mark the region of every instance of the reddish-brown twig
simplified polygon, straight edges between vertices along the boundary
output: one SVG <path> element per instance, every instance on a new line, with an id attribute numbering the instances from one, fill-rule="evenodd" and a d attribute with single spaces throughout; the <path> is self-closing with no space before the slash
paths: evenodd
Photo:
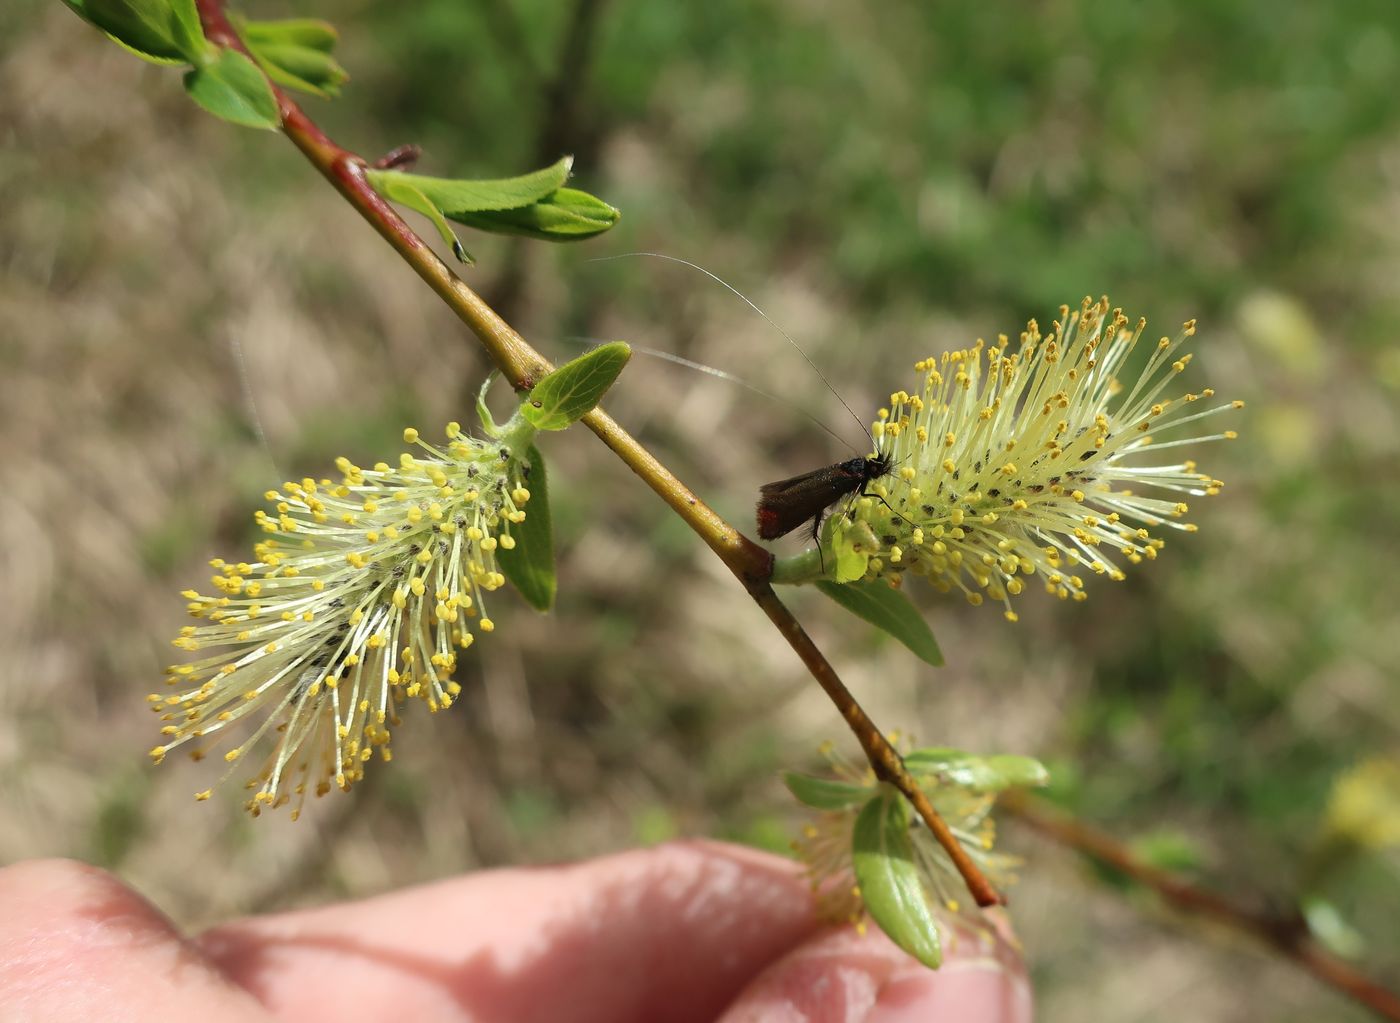
<path id="1" fill-rule="evenodd" d="M 987 906 L 1001 902 L 999 895 L 976 866 L 907 771 L 900 756 L 841 681 L 837 673 L 770 586 L 773 556 L 715 513 L 658 460 L 598 407 L 581 420 L 706 542 L 750 593 L 837 707 L 861 745 L 878 776 L 891 782 L 904 794 L 953 861 L 978 905 Z M 518 391 L 527 389 L 553 367 L 445 264 L 366 180 L 366 160 L 331 141 L 284 91 L 274 85 L 283 131 L 313 165 L 470 328 L 506 378 Z M 248 52 L 223 13 L 221 0 L 196 0 L 206 36 L 215 43 Z"/>
<path id="2" fill-rule="evenodd" d="M 1400 1021 L 1400 996 L 1318 946 L 1297 914 L 1280 914 L 1202 887 L 1176 873 L 1146 863 L 1118 840 L 1023 792 L 1008 793 L 999 804 L 1001 808 L 1045 836 L 1107 866 L 1157 893 L 1165 902 L 1184 914 L 1208 918 L 1253 938 L 1301 966 L 1327 984 L 1389 1020 Z"/>

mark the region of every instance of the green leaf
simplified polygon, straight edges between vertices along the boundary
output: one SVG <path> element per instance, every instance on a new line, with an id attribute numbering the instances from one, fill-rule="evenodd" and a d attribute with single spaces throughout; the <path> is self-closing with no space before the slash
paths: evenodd
<path id="1" fill-rule="evenodd" d="M 982 792 L 996 792 L 1015 787 L 1041 787 L 1049 783 L 1050 774 L 1037 759 L 1024 756 L 1003 754 L 983 756 L 945 747 L 932 747 L 913 751 L 903 757 L 907 769 L 916 776 L 927 775 L 937 776 L 940 780 Z"/>
<path id="2" fill-rule="evenodd" d="M 208 60 L 210 45 L 204 35 L 195 0 L 164 0 L 171 14 L 171 25 L 176 45 L 191 63 L 197 64 L 202 60 Z"/>
<path id="3" fill-rule="evenodd" d="M 338 40 L 338 33 L 330 23 L 317 19 L 293 19 L 256 21 L 230 15 L 230 19 L 254 58 L 276 84 L 324 97 L 336 96 L 349 75 L 331 55 Z"/>
<path id="4" fill-rule="evenodd" d="M 569 241 L 591 237 L 614 226 L 620 215 L 616 209 L 586 192 L 560 187 L 568 177 L 573 157 L 565 157 L 549 167 L 514 178 L 490 180 L 445 179 L 391 170 L 368 170 L 367 177 L 373 187 L 387 197 L 433 217 L 442 232 L 440 218 L 446 218 L 476 229 L 553 241 Z"/>
<path id="5" fill-rule="evenodd" d="M 162 63 L 183 62 L 185 57 L 176 44 L 172 24 L 172 12 L 167 4 L 148 2 L 131 3 L 126 0 L 64 0 L 70 8 L 118 42 L 137 54 Z"/>
<path id="6" fill-rule="evenodd" d="M 476 403 L 476 410 L 483 429 L 489 436 L 496 438 L 500 436 L 501 429 L 494 420 L 486 401 L 486 397 L 490 387 L 499 374 L 499 370 L 492 370 L 484 380 L 478 392 Z"/>
<path id="7" fill-rule="evenodd" d="M 565 156 L 551 166 L 518 177 L 489 180 L 447 179 L 390 170 L 371 170 L 366 173 L 375 189 L 389 195 L 387 190 L 401 182 L 409 184 L 429 199 L 445 215 L 455 219 L 459 214 L 492 210 L 505 210 L 528 206 L 555 192 L 568 179 L 573 157 Z"/>
<path id="8" fill-rule="evenodd" d="M 455 220 L 465 225 L 488 232 L 517 235 L 548 241 L 582 240 L 606 231 L 616 224 L 621 215 L 618 210 L 588 193 L 568 188 L 560 188 L 534 203 L 521 208 L 484 212 L 465 212 L 448 214 Z"/>
<path id="9" fill-rule="evenodd" d="M 853 830 L 853 868 L 863 901 L 871 917 L 894 943 L 930 968 L 937 968 L 941 963 L 941 942 L 915 863 L 909 828 L 908 810 L 902 796 L 886 783 L 881 783 L 880 793 L 870 800 L 860 812 Z"/>
<path id="10" fill-rule="evenodd" d="M 199 64 L 208 60 L 212 49 L 204 38 L 193 0 L 63 0 L 70 8 L 132 53 L 151 62 L 165 65 L 183 63 Z"/>
<path id="11" fill-rule="evenodd" d="M 1301 907 L 1309 932 L 1322 945 L 1337 955 L 1352 960 L 1360 959 L 1365 953 L 1367 944 L 1364 936 L 1347 921 L 1333 903 L 1320 897 L 1305 899 Z"/>
<path id="12" fill-rule="evenodd" d="M 187 73 L 184 80 L 186 91 L 194 101 L 208 112 L 229 122 L 248 127 L 275 129 L 280 123 L 277 101 L 263 72 L 245 54 L 224 48 L 213 61 Z"/>
<path id="13" fill-rule="evenodd" d="M 880 580 L 838 583 L 822 580 L 815 584 L 823 593 L 854 614 L 891 635 L 924 661 L 932 666 L 942 666 L 944 662 L 936 640 L 923 617 L 902 593 Z"/>
<path id="14" fill-rule="evenodd" d="M 409 180 L 413 176 L 399 174 L 386 178 L 371 170 L 367 175 L 373 187 L 391 201 L 399 203 L 427 216 L 432 222 L 442 238 L 452 249 L 458 260 L 470 266 L 475 261 L 461 244 L 452 228 L 447 222 L 437 205 Z"/>
<path id="15" fill-rule="evenodd" d="M 548 374 L 535 385 L 521 407 L 522 414 L 535 428 L 543 430 L 562 430 L 593 409 L 612 385 L 630 358 L 631 350 L 625 342 L 611 342 L 594 349 Z"/>
<path id="16" fill-rule="evenodd" d="M 871 786 L 864 786 L 785 771 L 783 775 L 784 783 L 791 793 L 804 805 L 814 809 L 825 811 L 841 810 L 869 798 L 872 790 Z"/>
<path id="17" fill-rule="evenodd" d="M 303 47 L 330 54 L 338 41 L 338 32 L 331 23 L 318 19 L 291 19 L 255 20 L 238 18 L 234 22 L 245 43 L 254 43 Z"/>
<path id="18" fill-rule="evenodd" d="M 247 42 L 254 58 L 271 79 L 277 84 L 327 98 L 340 95 L 340 86 L 349 78 L 348 72 L 330 55 L 317 49 L 296 45 Z"/>
<path id="19" fill-rule="evenodd" d="M 513 528 L 511 534 L 516 543 L 514 549 L 497 549 L 497 562 L 501 571 L 532 607 L 541 612 L 548 611 L 553 605 L 557 590 L 557 584 L 545 463 L 538 449 L 532 445 L 527 454 L 530 465 L 527 488 L 530 492 L 525 519 Z"/>
<path id="20" fill-rule="evenodd" d="M 863 578 L 868 568 L 871 552 L 879 549 L 879 542 L 866 522 L 844 516 L 832 515 L 826 519 L 818 544 L 829 552 L 834 562 L 833 573 L 834 582 L 841 584 L 855 582 Z"/>
<path id="21" fill-rule="evenodd" d="M 107 33 L 108 38 L 122 49 L 135 56 L 149 63 L 166 67 L 184 65 L 190 63 L 183 56 L 167 57 L 158 56 L 151 53 L 142 51 Z"/>

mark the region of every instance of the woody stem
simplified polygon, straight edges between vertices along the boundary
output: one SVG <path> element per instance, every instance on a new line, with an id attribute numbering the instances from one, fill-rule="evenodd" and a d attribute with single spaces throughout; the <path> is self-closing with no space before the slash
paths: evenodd
<path id="1" fill-rule="evenodd" d="M 708 544 L 762 608 L 837 707 L 865 751 L 878 776 L 893 783 L 910 802 L 954 862 L 978 905 L 992 905 L 1002 900 L 975 866 L 905 768 L 895 748 L 864 712 L 830 664 L 769 585 L 774 557 L 713 511 L 601 408 L 596 408 L 580 420 Z M 554 367 L 452 271 L 367 182 L 365 159 L 333 142 L 282 89 L 272 86 L 278 102 L 282 130 L 298 149 L 470 329 L 514 389 L 524 391 Z M 206 37 L 215 44 L 248 52 L 222 11 L 222 0 L 196 0 Z"/>
<path id="2" fill-rule="evenodd" d="M 1389 1020 L 1400 1021 L 1400 994 L 1388 989 L 1318 945 L 1297 913 L 1280 913 L 1244 900 L 1237 894 L 1225 894 L 1207 889 L 1182 875 L 1145 862 L 1126 845 L 1044 802 L 1023 792 L 1009 792 L 1001 800 L 1001 808 L 1048 839 L 1068 847 L 1155 892 L 1166 903 L 1187 916 L 1211 920 L 1249 936 L 1305 969 L 1323 982 Z"/>

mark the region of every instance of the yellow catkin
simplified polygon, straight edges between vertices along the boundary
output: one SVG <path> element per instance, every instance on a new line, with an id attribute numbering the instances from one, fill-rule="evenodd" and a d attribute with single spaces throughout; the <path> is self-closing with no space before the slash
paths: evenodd
<path id="1" fill-rule="evenodd" d="M 1157 452 L 1189 443 L 1233 439 L 1234 430 L 1196 435 L 1170 431 L 1243 407 L 1238 400 L 1200 408 L 1214 393 L 1208 388 L 1174 397 L 1162 392 L 1192 361 L 1180 348 L 1195 332 L 1194 320 L 1173 337 L 1147 343 L 1149 355 L 1139 376 L 1120 379 L 1143 335 L 1144 321 L 1132 322 L 1104 298 L 1062 310 L 1047 332 L 1032 320 L 1015 345 L 1007 337 L 915 363 L 924 380 L 914 393 L 895 392 L 872 426 L 882 454 L 902 467 L 876 500 L 855 501 L 848 516 L 828 532 L 843 573 L 898 582 L 905 573 L 924 576 L 941 589 L 961 590 L 973 605 L 991 599 L 1015 622 L 1009 600 L 1024 590 L 1017 576 L 1041 574 L 1053 595 L 1080 600 L 1085 596 L 1080 575 L 1061 575 L 1061 565 L 1085 565 L 1093 574 L 1122 579 L 1121 565 L 1154 559 L 1162 544 L 1159 527 L 1194 533 L 1183 497 L 1214 495 L 1222 485 L 1187 462 Z"/>
<path id="2" fill-rule="evenodd" d="M 461 689 L 451 678 L 458 650 L 470 645 L 473 636 L 456 623 L 469 613 L 485 633 L 495 628 L 484 607 L 485 594 L 505 584 L 495 554 L 516 544 L 503 529 L 525 517 L 525 466 L 496 443 L 473 439 L 452 423 L 447 453 L 427 443 L 410 427 L 402 436 L 420 452 L 366 469 L 337 458 L 341 480 L 303 478 L 264 495 L 272 508 L 254 515 L 262 530 L 253 561 L 234 564 L 214 558 L 213 597 L 191 589 L 183 593 L 196 624 L 184 628 L 174 644 L 202 658 L 168 669 L 175 695 L 152 694 L 151 706 L 163 714 L 162 743 L 150 751 L 153 761 L 163 761 L 168 751 L 188 744 L 197 757 L 235 734 L 243 739 L 221 754 L 226 761 L 254 764 L 246 807 L 255 814 L 300 800 L 358 782 L 374 749 L 391 760 L 390 727 L 398 723 L 401 704 L 414 699 L 435 710 L 451 707 Z M 435 601 L 426 599 L 440 580 L 454 580 Z M 201 802 L 212 797 L 208 789 L 195 794 Z"/>

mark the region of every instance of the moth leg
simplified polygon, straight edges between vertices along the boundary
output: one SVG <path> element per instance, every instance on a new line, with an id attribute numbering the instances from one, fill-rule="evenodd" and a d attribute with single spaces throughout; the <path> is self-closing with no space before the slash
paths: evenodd
<path id="1" fill-rule="evenodd" d="M 856 496 L 861 497 L 873 496 L 880 500 L 883 505 L 893 513 L 897 514 L 896 510 L 889 503 L 886 498 L 876 492 L 868 491 L 869 482 L 861 488 L 861 492 Z"/>
<path id="2" fill-rule="evenodd" d="M 823 575 L 825 575 L 826 571 L 824 561 L 824 552 L 820 543 L 820 529 L 822 518 L 822 512 L 819 511 L 812 519 L 811 528 L 811 537 L 818 551 Z"/>

